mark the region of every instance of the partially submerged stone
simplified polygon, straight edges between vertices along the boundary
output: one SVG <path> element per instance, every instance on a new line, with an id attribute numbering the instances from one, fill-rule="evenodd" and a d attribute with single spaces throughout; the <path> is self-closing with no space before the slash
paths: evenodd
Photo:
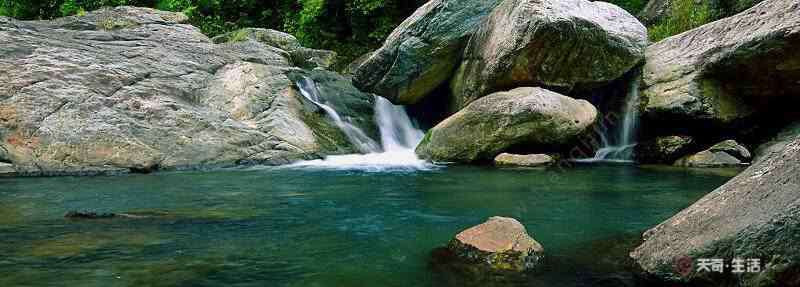
<path id="1" fill-rule="evenodd" d="M 732 140 L 726 140 L 715 145 L 708 149 L 695 154 L 684 157 L 676 161 L 674 165 L 688 167 L 712 168 L 725 167 L 731 167 L 742 166 L 748 164 L 752 158 L 751 153 L 744 147 Z"/>
<path id="2" fill-rule="evenodd" d="M 538 167 L 547 166 L 553 164 L 554 160 L 551 156 L 544 154 L 535 154 L 521 155 L 515 154 L 503 153 L 495 157 L 494 161 L 495 165 L 500 166 L 510 166 L 533 167 Z"/>
<path id="3" fill-rule="evenodd" d="M 505 92 L 500 92 L 481 98 L 437 125 L 431 129 L 415 151 L 423 158 L 441 162 L 457 162 L 466 163 L 482 160 L 490 160 L 510 147 L 517 145 L 521 145 L 534 150 L 545 149 L 570 143 L 583 134 L 596 122 L 598 113 L 596 108 L 588 101 L 575 99 L 541 88 L 524 87 Z"/>
<path id="4" fill-rule="evenodd" d="M 493 271 L 502 271 L 521 272 L 533 269 L 539 265 L 544 255 L 544 248 L 528 234 L 524 226 L 515 219 L 504 217 L 491 217 L 486 222 L 463 231 L 457 235 L 448 245 L 448 249 L 465 262 Z"/>

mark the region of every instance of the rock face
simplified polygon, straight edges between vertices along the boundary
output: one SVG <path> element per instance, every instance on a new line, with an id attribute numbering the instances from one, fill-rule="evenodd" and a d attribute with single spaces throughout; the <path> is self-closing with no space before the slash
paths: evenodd
<path id="1" fill-rule="evenodd" d="M 635 155 L 637 162 L 652 164 L 672 164 L 678 159 L 690 152 L 694 144 L 694 139 L 691 137 L 683 135 L 672 136 L 658 137 L 652 140 L 640 143 L 635 148 Z"/>
<path id="2" fill-rule="evenodd" d="M 539 88 L 522 87 L 506 92 L 499 92 L 480 99 L 448 118 L 431 129 L 416 150 L 417 154 L 424 158 L 442 162 L 469 162 L 485 159 L 491 159 L 511 146 L 520 145 L 534 149 L 567 144 L 588 130 L 595 122 L 598 114 L 596 108 L 584 100 L 578 100 Z"/>
<path id="3" fill-rule="evenodd" d="M 494 161 L 495 165 L 500 166 L 513 166 L 532 167 L 536 167 L 547 166 L 553 164 L 554 160 L 550 155 L 543 154 L 519 155 L 515 154 L 503 153 L 495 157 Z"/>
<path id="4" fill-rule="evenodd" d="M 670 0 L 650 0 L 642 10 L 637 16 L 643 23 L 649 26 L 650 25 L 656 24 L 660 21 L 668 17 L 671 11 L 672 6 Z"/>
<path id="5" fill-rule="evenodd" d="M 543 258 L 544 248 L 528 234 L 524 226 L 513 218 L 499 217 L 491 217 L 485 222 L 461 232 L 449 243 L 448 249 L 460 259 L 493 271 L 504 271 L 521 272 L 535 268 Z"/>
<path id="6" fill-rule="evenodd" d="M 150 171 L 162 168 L 204 167 L 248 163 L 280 164 L 302 159 L 309 159 L 351 148 L 347 142 L 321 140 L 323 133 L 337 131 L 335 127 L 300 96 L 290 77 L 308 72 L 294 66 L 296 50 L 291 38 L 279 45 L 266 40 L 262 41 L 254 33 L 230 43 L 214 44 L 196 28 L 182 23 L 187 18 L 181 14 L 144 8 L 118 7 L 95 11 L 81 17 L 68 17 L 51 21 L 21 21 L 0 17 L 0 145 L 6 157 L 20 173 L 46 175 L 124 171 Z M 372 96 L 359 93 L 364 99 Z"/>
<path id="7" fill-rule="evenodd" d="M 704 123 L 696 126 L 725 125 L 757 116 L 771 116 L 765 112 L 786 109 L 788 101 L 795 101 L 800 88 L 800 40 L 800 2 L 788 0 L 768 0 L 734 16 L 717 21 L 669 38 L 648 47 L 643 72 L 642 98 L 645 104 L 643 116 L 647 121 L 666 126 L 676 122 Z"/>
<path id="8" fill-rule="evenodd" d="M 451 83 L 454 101 L 453 108 L 460 109 L 478 98 L 493 92 L 523 86 L 557 87 L 561 90 L 569 90 L 576 86 L 590 87 L 607 83 L 620 77 L 643 59 L 647 41 L 647 30 L 638 20 L 623 9 L 609 3 L 580 0 L 547 1 L 535 0 L 506 0 L 496 8 L 470 40 L 465 52 L 464 59 Z"/>
<path id="9" fill-rule="evenodd" d="M 309 69 L 318 68 L 328 69 L 334 64 L 336 57 L 336 53 L 332 51 L 320 50 L 303 47 L 295 37 L 289 34 L 282 32 L 268 29 L 254 28 L 245 28 L 239 30 L 227 33 L 213 38 L 213 42 L 219 44 L 241 42 L 251 40 L 259 42 L 271 47 L 279 49 L 289 54 L 289 58 L 293 66 Z"/>
<path id="10" fill-rule="evenodd" d="M 752 158 L 751 153 L 744 147 L 732 140 L 727 140 L 717 144 L 706 150 L 700 152 L 696 154 L 681 158 L 675 162 L 675 165 L 689 167 L 730 167 L 741 166 L 749 163 Z"/>
<path id="11" fill-rule="evenodd" d="M 449 79 L 460 61 L 463 48 L 469 36 L 501 0 L 477 0 L 473 1 L 453 0 L 432 0 L 420 8 L 390 34 L 382 47 L 371 55 L 355 72 L 353 83 L 364 91 L 372 92 L 383 96 L 396 104 L 413 104 Z"/>
<path id="12" fill-rule="evenodd" d="M 739 282 L 739 286 L 795 286 L 800 278 L 797 271 L 800 266 L 800 247 L 797 243 L 800 234 L 800 180 L 800 136 L 767 149 L 774 151 L 765 155 L 743 172 L 729 182 L 704 197 L 696 203 L 644 234 L 644 243 L 632 252 L 631 256 L 640 267 L 652 276 L 661 280 L 702 282 L 719 286 L 710 282 L 726 282 L 718 277 L 711 281 L 708 276 L 714 276 L 712 272 L 697 272 L 696 268 L 686 275 L 677 274 L 673 267 L 673 260 L 686 256 L 694 258 L 697 265 L 697 258 L 720 258 L 729 264 L 733 258 L 760 258 L 762 273 L 743 273 L 736 279 L 727 282 Z"/>

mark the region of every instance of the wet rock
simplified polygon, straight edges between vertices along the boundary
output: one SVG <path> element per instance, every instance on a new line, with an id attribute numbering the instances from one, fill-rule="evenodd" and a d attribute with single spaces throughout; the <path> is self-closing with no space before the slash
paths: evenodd
<path id="1" fill-rule="evenodd" d="M 70 219 L 109 219 L 117 217 L 117 214 L 111 213 L 101 213 L 81 211 L 68 211 L 64 216 L 65 218 Z"/>
<path id="2" fill-rule="evenodd" d="M 465 43 L 483 20 L 501 0 L 464 1 L 460 0 L 433 0 L 426 3 L 394 30 L 388 37 L 381 48 L 376 51 L 355 71 L 353 81 L 356 86 L 364 91 L 375 93 L 385 97 L 396 104 L 414 104 L 449 79 L 460 61 Z"/>
<path id="3" fill-rule="evenodd" d="M 424 158 L 440 162 L 472 162 L 478 160 L 490 160 L 511 146 L 522 145 L 534 150 L 567 144 L 586 132 L 597 120 L 597 109 L 587 101 L 575 99 L 540 88 L 523 87 L 506 92 L 500 92 L 481 98 L 437 125 L 431 129 L 416 150 L 417 154 Z"/>
<path id="4" fill-rule="evenodd" d="M 709 127 L 732 126 L 740 127 L 762 117 L 778 116 L 796 106 L 796 96 L 800 91 L 800 53 L 796 52 L 800 46 L 800 9 L 800 2 L 784 0 L 767 0 L 737 15 L 707 24 L 656 43 L 647 48 L 642 83 L 643 118 L 648 124 L 666 129 L 697 128 L 695 135 L 703 135 Z"/>
<path id="5" fill-rule="evenodd" d="M 635 148 L 635 155 L 637 162 L 649 164 L 671 164 L 680 158 L 691 152 L 694 146 L 694 140 L 692 137 L 683 135 L 659 137 L 654 139 L 637 144 Z"/>
<path id="6" fill-rule="evenodd" d="M 323 136 L 337 129 L 332 121 L 306 103 L 289 75 L 306 72 L 301 66 L 326 66 L 315 61 L 316 52 L 303 48 L 289 34 L 259 29 L 246 30 L 245 36 L 214 44 L 198 28 L 181 23 L 187 18 L 183 14 L 136 7 L 114 7 L 50 21 L 19 21 L 8 18 L 0 18 L 0 144 L 7 160 L 22 174 L 49 175 L 143 172 L 168 169 L 202 168 L 248 164 L 281 164 L 347 152 L 353 148 L 345 139 Z M 372 95 L 354 92 L 347 95 L 369 100 Z M 337 78 L 340 85 L 351 85 L 347 78 Z"/>
<path id="7" fill-rule="evenodd" d="M 786 142 L 778 142 L 771 150 L 777 151 L 760 158 L 750 167 L 730 181 L 671 218 L 644 233 L 644 242 L 630 254 L 637 265 L 650 276 L 661 281 L 703 283 L 713 286 L 720 286 L 715 282 L 735 282 L 730 286 L 796 286 L 800 264 L 800 247 L 797 243 L 800 236 L 800 182 L 800 138 L 796 136 Z M 759 259 L 761 272 L 747 272 L 735 275 L 710 272 L 698 272 L 696 268 L 687 269 L 682 275 L 674 267 L 675 259 L 687 257 L 697 265 L 700 258 L 723 259 L 727 265 L 734 259 Z"/>
<path id="8" fill-rule="evenodd" d="M 575 87 L 582 88 L 595 87 L 616 80 L 644 59 L 645 49 L 648 43 L 646 28 L 633 16 L 620 7 L 602 1 L 572 0 L 549 1 L 533 0 L 506 0 L 496 8 L 471 38 L 464 53 L 464 58 L 450 83 L 454 101 L 453 108 L 457 110 L 479 98 L 493 92 L 524 86 L 540 86 L 559 91 L 568 91 Z"/>
<path id="9" fill-rule="evenodd" d="M 679 166 L 690 167 L 713 168 L 722 167 L 732 167 L 745 165 L 750 162 L 752 157 L 750 152 L 744 147 L 732 140 L 727 140 L 717 144 L 706 150 L 700 152 L 696 154 L 684 157 L 676 161 L 675 165 Z"/>
<path id="10" fill-rule="evenodd" d="M 449 243 L 448 248 L 455 256 L 468 263 L 477 265 L 487 270 L 496 271 L 522 272 L 536 268 L 544 256 L 544 248 L 528 234 L 524 226 L 513 218 L 499 217 L 491 217 L 485 222 L 461 232 Z"/>
<path id="11" fill-rule="evenodd" d="M 500 166 L 510 166 L 533 167 L 538 167 L 547 166 L 553 164 L 555 160 L 551 156 L 544 154 L 539 154 L 521 155 L 515 154 L 503 153 L 495 157 L 494 161 L 495 165 Z"/>

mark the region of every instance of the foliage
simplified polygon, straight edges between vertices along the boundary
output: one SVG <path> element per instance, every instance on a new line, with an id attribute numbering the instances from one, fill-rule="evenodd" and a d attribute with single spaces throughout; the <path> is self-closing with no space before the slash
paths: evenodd
<path id="1" fill-rule="evenodd" d="M 614 4 L 624 9 L 633 15 L 637 15 L 646 5 L 648 0 L 607 0 L 607 2 Z"/>
<path id="2" fill-rule="evenodd" d="M 337 66 L 345 66 L 350 60 L 378 47 L 389 32 L 427 0 L 0 0 L 0 14 L 22 19 L 50 19 L 63 16 L 78 14 L 108 6 L 126 5 L 151 7 L 162 10 L 182 12 L 189 16 L 190 22 L 211 37 L 246 27 L 257 27 L 275 29 L 293 34 L 306 46 L 337 51 L 342 59 Z M 623 1 L 642 1 L 640 0 L 619 0 Z"/>
<path id="3" fill-rule="evenodd" d="M 698 3 L 693 0 L 676 0 L 672 3 L 670 15 L 649 29 L 649 36 L 651 41 L 656 42 L 668 37 L 700 26 L 713 21 L 712 13 L 708 1 Z"/>

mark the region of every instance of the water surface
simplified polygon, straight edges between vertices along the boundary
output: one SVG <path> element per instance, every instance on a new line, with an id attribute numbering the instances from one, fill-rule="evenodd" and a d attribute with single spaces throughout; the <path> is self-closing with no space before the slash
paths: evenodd
<path id="1" fill-rule="evenodd" d="M 567 170 L 497 169 L 478 167 L 453 167 L 419 171 L 377 172 L 299 168 L 268 168 L 206 172 L 181 172 L 111 177 L 0 178 L 0 286 L 461 286 L 468 284 L 429 265 L 431 249 L 445 245 L 456 233 L 495 215 L 517 217 L 545 248 L 548 257 L 545 268 L 521 286 L 589 286 L 605 280 L 629 282 L 628 274 L 615 268 L 625 260 L 625 247 L 644 230 L 662 221 L 726 181 L 729 176 L 680 170 L 595 165 L 575 167 Z M 64 220 L 63 215 L 72 209 L 102 212 L 140 212 L 151 214 L 152 218 L 79 221 Z"/>

